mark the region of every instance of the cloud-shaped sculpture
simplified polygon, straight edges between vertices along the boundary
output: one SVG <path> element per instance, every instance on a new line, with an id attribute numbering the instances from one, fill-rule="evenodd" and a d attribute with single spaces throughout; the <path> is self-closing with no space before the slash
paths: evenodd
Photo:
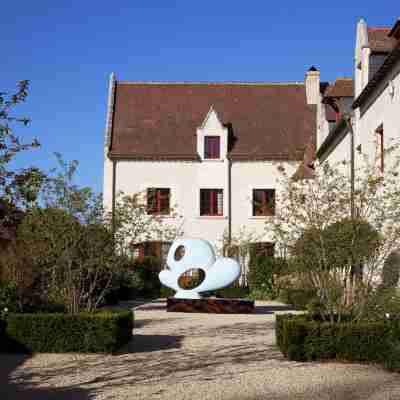
<path id="1" fill-rule="evenodd" d="M 239 263 L 233 259 L 224 257 L 216 259 L 214 250 L 210 243 L 206 240 L 200 239 L 185 238 L 174 241 L 170 248 L 167 258 L 167 262 L 168 268 L 159 273 L 159 278 L 162 284 L 176 291 L 175 298 L 197 299 L 201 298 L 200 293 L 215 290 L 228 286 L 240 277 L 241 269 Z M 205 277 L 203 281 L 197 287 L 188 290 L 179 285 L 179 279 L 184 273 L 192 269 L 200 269 L 204 271 Z"/>

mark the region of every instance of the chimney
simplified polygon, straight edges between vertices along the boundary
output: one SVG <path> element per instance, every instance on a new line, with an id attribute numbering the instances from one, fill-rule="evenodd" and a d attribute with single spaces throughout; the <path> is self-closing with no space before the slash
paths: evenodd
<path id="1" fill-rule="evenodd" d="M 311 105 L 315 105 L 319 103 L 320 99 L 320 73 L 318 69 L 313 65 L 307 72 L 305 78 L 306 95 L 307 99 L 307 104 Z"/>

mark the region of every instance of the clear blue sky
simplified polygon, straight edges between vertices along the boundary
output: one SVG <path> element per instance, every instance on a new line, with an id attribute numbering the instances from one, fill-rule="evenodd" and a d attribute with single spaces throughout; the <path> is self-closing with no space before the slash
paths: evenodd
<path id="1" fill-rule="evenodd" d="M 27 128 L 19 128 L 17 132 L 23 138 L 37 137 L 42 145 L 41 149 L 19 158 L 18 166 L 34 164 L 47 170 L 56 164 L 52 152 L 59 151 L 67 161 L 77 159 L 80 163 L 76 182 L 102 192 L 103 137 L 105 124 L 108 76 L 113 70 L 120 80 L 151 81 L 302 81 L 307 68 L 312 65 L 320 67 L 322 80 L 333 80 L 338 76 L 352 76 L 352 69 L 356 22 L 362 16 L 370 26 L 391 26 L 399 15 L 393 0 L 370 1 L 366 0 L 308 1 L 228 1 L 224 0 L 182 1 L 164 0 L 156 1 L 120 0 L 116 1 L 68 0 L 46 0 L 28 1 L 2 1 L 0 46 L 1 52 L 0 91 L 11 90 L 18 80 L 27 79 L 31 80 L 31 89 L 27 104 L 19 108 L 21 114 L 31 117 L 33 123 Z"/>

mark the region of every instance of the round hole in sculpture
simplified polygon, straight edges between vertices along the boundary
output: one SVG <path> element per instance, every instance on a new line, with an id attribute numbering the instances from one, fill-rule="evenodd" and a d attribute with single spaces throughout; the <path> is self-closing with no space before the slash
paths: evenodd
<path id="1" fill-rule="evenodd" d="M 175 261 L 179 261 L 184 257 L 185 253 L 185 247 L 181 245 L 179 246 L 178 246 L 175 252 L 174 257 Z"/>
<path id="2" fill-rule="evenodd" d="M 204 269 L 192 268 L 187 270 L 179 277 L 178 282 L 179 287 L 186 290 L 190 290 L 195 288 L 199 286 L 204 280 L 206 275 Z"/>

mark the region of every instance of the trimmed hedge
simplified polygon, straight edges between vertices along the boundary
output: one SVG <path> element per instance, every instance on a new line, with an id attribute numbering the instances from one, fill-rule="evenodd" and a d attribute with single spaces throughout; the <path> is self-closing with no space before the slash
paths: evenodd
<path id="1" fill-rule="evenodd" d="M 398 321 L 348 322 L 324 322 L 313 320 L 310 316 L 285 314 L 276 316 L 276 339 L 278 347 L 288 359 L 298 361 L 305 361 L 321 359 L 332 359 L 354 361 L 384 361 L 388 351 L 388 344 L 394 341 L 400 343 L 399 326 Z"/>
<path id="2" fill-rule="evenodd" d="M 91 314 L 87 313 L 75 314 L 46 313 L 26 314 L 9 314 L 0 326 L 0 333 L 3 345 L 0 347 L 0 351 L 11 352 L 53 352 L 57 353 L 68 352 L 79 352 L 83 353 L 92 352 L 113 352 L 131 340 L 133 325 L 133 315 L 131 311 L 123 310 L 114 311 L 108 310 Z"/>

